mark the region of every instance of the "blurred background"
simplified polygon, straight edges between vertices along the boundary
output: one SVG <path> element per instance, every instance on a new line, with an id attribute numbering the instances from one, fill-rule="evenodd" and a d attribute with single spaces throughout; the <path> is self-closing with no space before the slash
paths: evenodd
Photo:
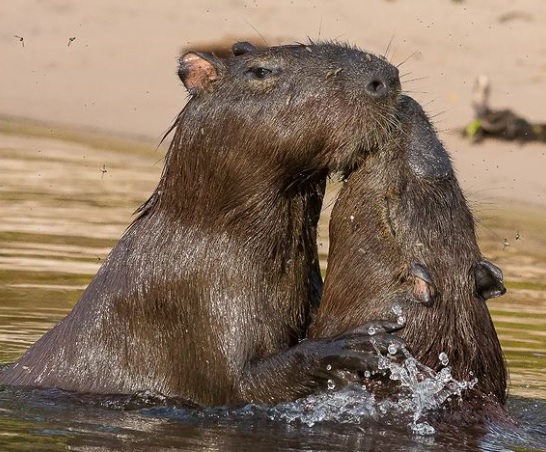
<path id="1" fill-rule="evenodd" d="M 341 1 L 236 0 L 195 2 L 168 0 L 117 1 L 97 0 L 92 2 L 59 0 L 3 0 L 0 9 L 0 53 L 2 57 L 0 96 L 0 113 L 142 135 L 157 139 L 165 129 L 184 103 L 186 95 L 176 75 L 177 58 L 181 49 L 226 39 L 247 39 L 259 44 L 273 44 L 325 39 L 348 41 L 374 53 L 385 54 L 406 74 L 404 88 L 415 95 L 437 119 L 440 129 L 449 130 L 466 122 L 471 115 L 471 88 L 477 75 L 487 74 L 493 82 L 493 103 L 508 106 L 532 119 L 545 120 L 546 48 L 546 6 L 542 0 L 426 0 L 415 2 L 401 0 Z"/>

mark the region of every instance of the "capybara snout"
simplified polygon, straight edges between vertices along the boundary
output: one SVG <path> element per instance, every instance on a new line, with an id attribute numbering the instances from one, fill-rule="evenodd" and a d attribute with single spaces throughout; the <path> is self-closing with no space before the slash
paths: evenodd
<path id="1" fill-rule="evenodd" d="M 192 96 L 199 97 L 202 108 L 192 116 L 193 126 L 199 131 L 206 122 L 214 122 L 215 130 L 227 140 L 234 138 L 252 148 L 266 149 L 271 142 L 276 146 L 270 152 L 277 166 L 289 168 L 297 174 L 321 171 L 349 173 L 369 152 L 388 140 L 394 124 L 401 91 L 398 69 L 383 58 L 351 46 L 336 43 L 298 44 L 260 49 L 247 42 L 239 42 L 232 47 L 232 56 L 223 58 L 204 52 L 188 52 L 181 57 L 178 74 Z M 253 133 L 258 123 L 267 125 L 260 134 Z M 279 155 L 279 149 L 296 149 L 299 151 Z M 263 153 L 258 157 L 263 161 Z"/>

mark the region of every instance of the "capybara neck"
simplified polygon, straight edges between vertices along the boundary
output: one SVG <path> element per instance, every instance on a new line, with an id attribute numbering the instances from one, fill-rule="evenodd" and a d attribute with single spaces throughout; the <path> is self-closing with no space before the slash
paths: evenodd
<path id="1" fill-rule="evenodd" d="M 442 365 L 438 356 L 443 352 L 447 354 L 454 378 L 461 380 L 479 380 L 471 394 L 501 403 L 505 401 L 507 376 L 501 348 L 484 299 L 505 293 L 500 270 L 483 259 L 477 243 L 473 218 L 457 181 L 448 156 L 420 106 L 410 98 L 404 97 L 399 108 L 400 129 L 387 144 L 364 161 L 360 168 L 351 175 L 341 191 L 332 213 L 330 224 L 330 250 L 321 307 L 310 329 L 310 337 L 338 334 L 374 318 L 405 320 L 405 327 L 398 333 L 406 339 L 410 352 L 422 363 L 438 371 Z M 468 392 L 463 397 L 471 397 Z"/>
<path id="2" fill-rule="evenodd" d="M 309 169 L 307 174 L 294 174 L 283 166 L 283 162 L 275 161 L 274 152 L 291 150 L 277 149 L 272 136 L 268 137 L 266 133 L 257 135 L 251 124 L 245 126 L 238 121 L 235 112 L 220 112 L 221 119 L 214 116 L 197 120 L 186 109 L 177 121 L 184 125 L 176 130 L 171 147 L 166 158 L 165 169 L 157 190 L 141 210 L 140 216 L 151 215 L 170 216 L 171 220 L 183 225 L 218 231 L 243 229 L 249 235 L 262 232 L 267 234 L 275 223 L 283 224 L 283 218 L 294 216 L 302 218 L 301 199 L 321 193 L 328 170 L 326 167 Z M 186 125 L 196 123 L 195 128 Z"/>
<path id="3" fill-rule="evenodd" d="M 291 400 L 326 387 L 329 376 L 325 360 L 335 372 L 336 363 L 355 363 L 354 353 L 345 346 L 345 339 L 300 343 L 320 296 L 322 283 L 318 262 L 316 231 L 327 174 L 348 171 L 389 136 L 400 94 L 398 70 L 383 59 L 349 46 L 334 43 L 282 46 L 260 50 L 248 43 L 236 43 L 231 58 L 218 58 L 211 54 L 190 52 L 181 57 L 178 73 L 191 98 L 174 123 L 175 131 L 158 187 L 140 210 L 137 218 L 117 244 L 70 314 L 29 349 L 17 363 L 0 375 L 0 382 L 32 386 L 53 386 L 81 392 L 118 393 L 151 390 L 204 405 Z"/>

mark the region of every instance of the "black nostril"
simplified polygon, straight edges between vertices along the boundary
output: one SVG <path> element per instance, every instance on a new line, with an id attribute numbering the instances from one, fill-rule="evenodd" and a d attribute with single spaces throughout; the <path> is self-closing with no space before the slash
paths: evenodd
<path id="1" fill-rule="evenodd" d="M 375 79 L 371 81 L 366 85 L 365 89 L 370 95 L 375 96 L 381 96 L 385 95 L 387 91 L 387 87 L 385 83 L 384 82 L 380 80 Z"/>

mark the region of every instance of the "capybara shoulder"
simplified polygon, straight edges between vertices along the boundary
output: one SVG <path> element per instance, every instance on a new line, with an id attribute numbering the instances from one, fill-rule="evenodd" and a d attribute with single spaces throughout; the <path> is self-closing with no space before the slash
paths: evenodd
<path id="1" fill-rule="evenodd" d="M 173 137 L 158 186 L 67 317 L 35 343 L 16 364 L 0 375 L 0 382 L 33 386 L 54 386 L 73 391 L 108 393 L 127 393 L 147 389 L 206 405 L 246 402 L 272 402 L 293 399 L 325 387 L 332 371 L 372 365 L 375 355 L 367 334 L 355 333 L 348 337 L 302 341 L 313 308 L 318 304 L 322 283 L 318 265 L 316 231 L 326 176 L 332 172 L 349 170 L 389 136 L 401 92 L 397 69 L 383 59 L 348 45 L 329 43 L 292 45 L 260 49 L 248 43 L 236 43 L 229 57 L 219 58 L 209 53 L 189 52 L 181 56 L 178 73 L 191 97 L 175 121 Z M 389 324 L 380 324 L 386 338 L 393 329 Z"/>

